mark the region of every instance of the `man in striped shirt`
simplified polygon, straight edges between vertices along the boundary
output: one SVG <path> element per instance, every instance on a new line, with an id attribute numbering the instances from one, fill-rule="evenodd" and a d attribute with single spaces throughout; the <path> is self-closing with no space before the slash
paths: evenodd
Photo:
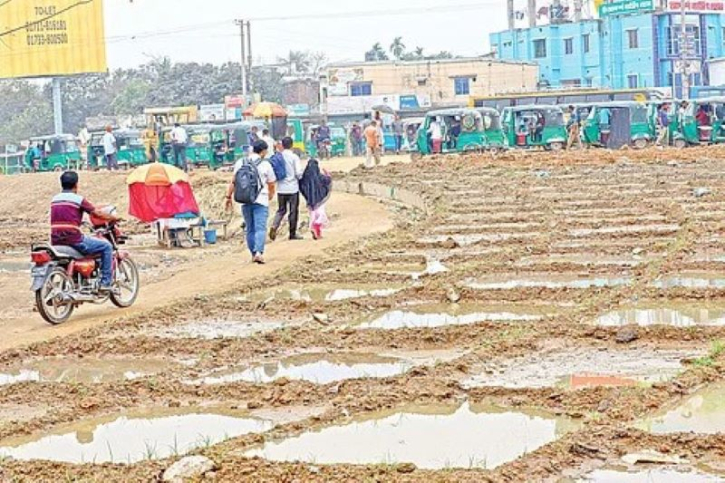
<path id="1" fill-rule="evenodd" d="M 84 214 L 87 213 L 111 222 L 120 220 L 119 218 L 96 209 L 92 204 L 78 193 L 78 184 L 79 178 L 77 172 L 67 171 L 60 178 L 63 191 L 54 197 L 51 204 L 51 244 L 69 246 L 86 255 L 101 255 L 101 269 L 102 275 L 100 291 L 105 293 L 112 291 L 113 273 L 113 248 L 107 240 L 83 235 L 81 228 Z"/>

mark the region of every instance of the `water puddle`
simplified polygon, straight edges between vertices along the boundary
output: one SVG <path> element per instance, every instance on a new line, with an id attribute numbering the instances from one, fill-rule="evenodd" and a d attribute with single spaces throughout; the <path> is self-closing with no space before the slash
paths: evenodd
<path id="1" fill-rule="evenodd" d="M 725 383 L 715 383 L 703 389 L 687 399 L 676 408 L 640 422 L 636 426 L 640 429 L 648 431 L 656 434 L 683 433 L 693 432 L 703 434 L 710 434 L 725 433 Z"/>
<path id="2" fill-rule="evenodd" d="M 678 308 L 631 308 L 609 312 L 599 317 L 596 321 L 596 325 L 607 327 L 615 327 L 627 325 L 649 326 L 660 325 L 676 327 L 711 326 L 725 326 L 725 308 L 705 307 L 699 308 L 695 306 Z"/>
<path id="3" fill-rule="evenodd" d="M 388 330 L 408 328 L 433 328 L 460 325 L 470 325 L 485 322 L 527 322 L 541 320 L 543 315 L 520 312 L 521 308 L 513 307 L 492 307 L 483 311 L 481 306 L 459 306 L 452 311 L 450 305 L 439 305 L 418 307 L 414 310 L 397 310 L 388 312 L 368 322 L 356 326 L 361 329 L 384 329 Z"/>
<path id="4" fill-rule="evenodd" d="M 103 383 L 137 379 L 159 373 L 172 367 L 172 363 L 160 360 L 138 359 L 97 359 L 93 358 L 75 359 L 46 359 L 27 363 L 11 369 L 4 369 L 0 374 L 0 385 L 6 385 L 24 382 L 86 383 Z"/>
<path id="5" fill-rule="evenodd" d="M 425 276 L 432 276 L 448 272 L 449 270 L 442 262 L 436 259 L 428 259 L 425 270 L 421 272 L 411 273 L 413 280 L 419 280 Z"/>
<path id="6" fill-rule="evenodd" d="M 484 234 L 457 234 L 432 236 L 419 239 L 418 242 L 424 244 L 441 244 L 451 239 L 456 242 L 459 246 L 468 246 L 484 242 L 494 243 L 512 240 L 523 240 L 536 238 L 542 234 L 539 232 L 524 232 L 520 233 L 506 233 Z"/>
<path id="7" fill-rule="evenodd" d="M 535 288 L 558 289 L 564 288 L 579 289 L 601 288 L 626 286 L 631 285 L 632 281 L 630 277 L 612 277 L 580 278 L 575 275 L 537 274 L 522 278 L 513 275 L 511 279 L 503 280 L 501 276 L 495 278 L 481 279 L 467 283 L 466 286 L 472 289 L 479 290 L 510 290 L 524 288 Z"/>
<path id="8" fill-rule="evenodd" d="M 656 288 L 663 289 L 678 288 L 701 289 L 720 289 L 725 288 L 725 278 L 721 278 L 723 274 L 715 273 L 702 273 L 698 274 L 683 274 L 679 276 L 674 276 L 662 277 L 651 284 Z"/>
<path id="9" fill-rule="evenodd" d="M 258 334 L 268 333 L 293 324 L 285 324 L 280 322 L 264 321 L 240 321 L 218 320 L 209 320 L 207 321 L 196 321 L 177 326 L 165 327 L 154 332 L 153 336 L 175 339 L 190 338 L 210 340 L 224 338 L 248 338 Z"/>
<path id="10" fill-rule="evenodd" d="M 49 434 L 18 437 L 0 442 L 0 456 L 24 460 L 40 459 L 60 462 L 81 463 L 132 463 L 149 459 L 159 459 L 187 453 L 197 448 L 209 446 L 230 438 L 246 434 L 263 432 L 273 428 L 273 423 L 267 420 L 247 417 L 235 413 L 193 412 L 187 411 L 183 413 L 141 413 L 132 415 L 82 421 L 61 427 Z"/>
<path id="11" fill-rule="evenodd" d="M 555 418 L 547 414 L 524 411 L 508 412 L 499 409 L 472 406 L 465 403 L 458 408 L 442 406 L 416 407 L 376 414 L 341 426 L 330 427 L 277 442 L 271 442 L 245 453 L 246 457 L 261 457 L 273 461 L 302 461 L 317 464 L 381 464 L 412 463 L 423 469 L 464 468 L 495 468 L 551 442 L 577 427 L 576 423 L 564 418 Z"/>
<path id="12" fill-rule="evenodd" d="M 242 381 L 260 384 L 267 383 L 284 378 L 292 380 L 301 380 L 319 384 L 326 384 L 345 380 L 361 378 L 384 378 L 400 375 L 420 364 L 409 360 L 400 358 L 379 356 L 372 354 L 307 354 L 288 358 L 281 361 L 244 368 L 229 368 L 212 373 L 199 380 L 188 382 L 192 384 L 225 384 Z"/>
<path id="13" fill-rule="evenodd" d="M 663 468 L 653 468 L 633 471 L 604 469 L 596 470 L 589 474 L 578 480 L 577 483 L 679 483 L 685 482 L 690 483 L 725 483 L 725 478 L 698 472 L 690 469 L 682 470 Z"/>
<path id="14" fill-rule="evenodd" d="M 655 224 L 653 225 L 628 225 L 589 229 L 577 229 L 569 230 L 569 234 L 573 237 L 577 238 L 593 236 L 627 234 L 641 234 L 645 233 L 660 234 L 670 234 L 679 230 L 680 226 L 676 224 Z"/>
<path id="15" fill-rule="evenodd" d="M 641 257 L 637 256 L 629 257 L 600 255 L 596 255 L 581 253 L 573 253 L 569 254 L 532 256 L 523 258 L 516 264 L 523 267 L 540 264 L 569 264 L 587 266 L 605 266 L 628 267 L 633 268 L 651 260 L 651 257 Z"/>
<path id="16" fill-rule="evenodd" d="M 324 301 L 333 302 L 368 297 L 389 297 L 403 290 L 402 289 L 392 288 L 386 288 L 382 289 L 372 289 L 368 290 L 352 289 L 336 289 L 326 294 L 324 298 Z"/>
<path id="17" fill-rule="evenodd" d="M 601 386 L 632 386 L 665 381 L 674 377 L 683 370 L 682 359 L 694 357 L 692 351 L 676 351 L 639 349 L 629 350 L 604 350 L 580 348 L 548 353 L 539 353 L 511 360 L 495 361 L 485 364 L 478 374 L 463 382 L 466 387 L 502 387 L 515 389 L 528 388 L 560 387 L 572 389 Z"/>

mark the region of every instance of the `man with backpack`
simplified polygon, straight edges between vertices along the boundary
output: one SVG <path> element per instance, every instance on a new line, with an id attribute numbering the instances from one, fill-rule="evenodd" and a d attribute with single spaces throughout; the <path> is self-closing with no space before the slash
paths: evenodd
<path id="1" fill-rule="evenodd" d="M 289 214 L 289 222 L 290 240 L 300 240 L 304 238 L 297 234 L 299 211 L 299 181 L 304 173 L 300 158 L 292 150 L 294 142 L 292 138 L 286 136 L 282 141 L 283 151 L 277 153 L 272 157 L 271 162 L 277 181 L 278 204 L 279 208 L 269 234 L 271 241 L 276 240 L 278 231 L 285 217 Z"/>
<path id="2" fill-rule="evenodd" d="M 269 203 L 274 194 L 274 184 L 277 180 L 271 164 L 266 159 L 269 147 L 266 142 L 260 140 L 253 144 L 253 151 L 248 159 L 240 159 L 235 165 L 233 179 L 228 188 L 226 197 L 228 209 L 231 209 L 233 200 L 242 205 L 242 212 L 245 223 L 247 246 L 253 258 L 253 263 L 265 264 L 264 256 L 269 210 Z"/>

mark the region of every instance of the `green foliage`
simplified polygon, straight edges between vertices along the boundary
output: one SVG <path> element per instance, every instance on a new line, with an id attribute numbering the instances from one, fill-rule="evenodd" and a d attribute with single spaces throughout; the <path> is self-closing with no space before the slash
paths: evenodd
<path id="1" fill-rule="evenodd" d="M 725 342 L 721 341 L 715 341 L 712 345 L 711 350 L 708 356 L 695 360 L 694 365 L 701 367 L 710 367 L 715 365 L 716 361 L 725 351 Z"/>

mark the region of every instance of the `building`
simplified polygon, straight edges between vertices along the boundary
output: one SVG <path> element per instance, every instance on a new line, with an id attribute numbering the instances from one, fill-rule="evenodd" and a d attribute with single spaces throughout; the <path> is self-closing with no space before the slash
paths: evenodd
<path id="1" fill-rule="evenodd" d="M 539 69 L 536 63 L 528 62 L 496 60 L 488 57 L 429 60 L 360 62 L 328 65 L 321 76 L 322 108 L 329 115 L 357 115 L 369 113 L 374 105 L 386 105 L 397 111 L 413 111 L 432 107 L 465 106 L 470 95 L 489 95 L 508 92 L 535 89 L 539 75 Z"/>
<path id="2" fill-rule="evenodd" d="M 681 0 L 647 0 L 621 1 L 602 4 L 599 8 L 599 18 L 576 21 L 553 21 L 546 25 L 507 30 L 490 35 L 490 41 L 497 57 L 503 60 L 534 61 L 541 67 L 539 87 L 602 87 L 618 89 L 631 88 L 671 88 L 674 95 L 681 95 L 683 65 L 683 53 L 687 60 L 684 64 L 689 76 L 691 86 L 709 85 L 707 59 L 725 56 L 725 13 L 725 3 L 721 0 L 686 3 L 686 39 L 681 40 Z"/>

